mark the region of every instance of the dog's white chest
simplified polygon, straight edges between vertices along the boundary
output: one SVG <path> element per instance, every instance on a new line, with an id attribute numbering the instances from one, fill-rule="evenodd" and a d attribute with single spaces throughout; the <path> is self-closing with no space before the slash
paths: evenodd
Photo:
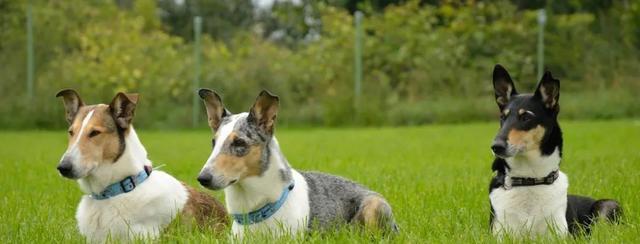
<path id="1" fill-rule="evenodd" d="M 239 238 L 243 238 L 243 236 L 250 233 L 254 233 L 259 235 L 264 234 L 269 234 L 275 236 L 280 236 L 284 234 L 292 234 L 294 235 L 307 228 L 307 224 L 310 211 L 308 193 L 308 188 L 304 177 L 298 172 L 292 169 L 292 176 L 295 181 L 295 187 L 289 195 L 285 203 L 273 216 L 259 223 L 248 225 L 241 225 L 234 221 L 232 225 L 232 231 L 235 236 Z"/>
<path id="2" fill-rule="evenodd" d="M 564 173 L 560 172 L 557 180 L 551 185 L 543 185 L 523 187 L 514 187 L 508 190 L 501 188 L 494 189 L 490 194 L 490 199 L 495 215 L 492 230 L 494 234 L 499 236 L 507 233 L 511 235 L 528 235 L 533 236 L 546 234 L 550 230 L 555 230 L 559 235 L 564 235 L 568 233 L 568 228 L 566 218 L 568 178 Z"/>
<path id="3" fill-rule="evenodd" d="M 150 238 L 158 236 L 161 232 L 175 217 L 183 209 L 188 197 L 188 193 L 182 184 L 166 173 L 159 171 L 154 171 L 150 177 L 133 191 L 110 199 L 102 200 L 96 200 L 84 195 L 79 205 L 76 215 L 80 232 L 91 242 L 102 242 L 108 238 L 115 240 L 128 240 L 145 237 Z"/>

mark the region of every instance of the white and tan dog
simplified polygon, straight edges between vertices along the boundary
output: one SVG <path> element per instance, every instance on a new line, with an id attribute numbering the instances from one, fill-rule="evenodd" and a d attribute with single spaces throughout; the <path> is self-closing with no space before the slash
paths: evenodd
<path id="1" fill-rule="evenodd" d="M 131 123 L 133 118 L 138 96 L 134 94 L 118 93 L 110 104 L 84 105 L 77 92 L 67 89 L 59 92 L 56 96 L 63 98 L 66 112 L 66 118 L 69 124 L 69 144 L 57 168 L 61 175 L 67 178 L 76 180 L 84 193 L 76 213 L 80 233 L 92 242 L 103 242 L 107 240 L 130 240 L 140 238 L 155 238 L 179 215 L 187 216 L 195 219 L 199 226 L 216 230 L 224 228 L 228 222 L 225 208 L 212 197 L 192 189 L 165 172 L 153 170 L 145 149 L 138 138 Z"/>

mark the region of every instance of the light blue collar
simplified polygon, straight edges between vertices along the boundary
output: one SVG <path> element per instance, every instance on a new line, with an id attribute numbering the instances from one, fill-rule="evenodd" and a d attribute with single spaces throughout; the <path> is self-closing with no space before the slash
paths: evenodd
<path id="1" fill-rule="evenodd" d="M 290 192 L 294 187 L 294 182 L 292 182 L 284 188 L 280 197 L 277 201 L 272 203 L 268 203 L 264 206 L 259 209 L 246 214 L 232 214 L 234 220 L 238 223 L 242 225 L 249 225 L 261 222 L 269 218 L 275 214 L 282 206 L 286 200 Z"/>
<path id="2" fill-rule="evenodd" d="M 124 193 L 127 193 L 133 190 L 140 184 L 144 182 L 149 176 L 152 170 L 150 166 L 145 165 L 143 170 L 136 175 L 127 177 L 120 181 L 110 185 L 105 188 L 105 190 L 98 194 L 92 193 L 91 196 L 94 199 L 99 200 L 103 200 L 111 198 Z"/>

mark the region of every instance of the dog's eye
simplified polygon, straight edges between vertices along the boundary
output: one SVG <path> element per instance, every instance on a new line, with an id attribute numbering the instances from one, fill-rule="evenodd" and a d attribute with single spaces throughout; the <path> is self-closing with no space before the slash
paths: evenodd
<path id="1" fill-rule="evenodd" d="M 235 147 L 240 147 L 240 148 L 248 146 L 247 145 L 247 144 L 244 140 L 240 139 L 236 139 L 232 142 L 232 146 Z"/>
<path id="2" fill-rule="evenodd" d="M 74 136 L 74 134 L 73 130 L 68 130 L 68 134 L 71 136 Z"/>
<path id="3" fill-rule="evenodd" d="M 101 132 L 96 130 L 92 130 L 89 134 L 88 137 L 91 138 L 96 136 L 100 134 Z"/>
<path id="4" fill-rule="evenodd" d="M 502 121 L 506 120 L 507 116 L 503 114 L 500 115 L 500 120 Z"/>
<path id="5" fill-rule="evenodd" d="M 530 112 L 526 112 L 524 113 L 519 116 L 520 120 L 525 122 L 528 121 L 532 120 L 535 116 L 531 113 Z"/>
<path id="6" fill-rule="evenodd" d="M 232 151 L 234 152 L 236 156 L 241 156 L 246 155 L 246 154 L 248 151 L 248 147 L 247 142 L 241 139 L 236 138 L 231 144 Z"/>

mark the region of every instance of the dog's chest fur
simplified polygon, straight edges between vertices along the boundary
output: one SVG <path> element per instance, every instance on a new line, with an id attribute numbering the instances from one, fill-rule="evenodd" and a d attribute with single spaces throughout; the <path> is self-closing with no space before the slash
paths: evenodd
<path id="1" fill-rule="evenodd" d="M 559 235 L 567 234 L 568 230 L 566 218 L 568 179 L 564 173 L 559 172 L 559 177 L 553 184 L 521 187 L 514 187 L 507 190 L 502 187 L 494 188 L 489 195 L 494 214 L 492 225 L 493 234 L 500 235 L 507 233 L 519 235 L 529 235 L 533 236 L 547 233 L 550 229 L 554 229 Z"/>
<path id="2" fill-rule="evenodd" d="M 309 214 L 309 204 L 308 187 L 306 182 L 302 175 L 291 168 L 291 175 L 294 181 L 295 186 L 280 209 L 271 217 L 259 223 L 248 225 L 242 225 L 234 221 L 232 227 L 232 231 L 238 238 L 243 238 L 245 232 L 254 233 L 269 233 L 275 236 L 279 236 L 287 233 L 294 234 L 304 230 L 308 222 Z M 228 196 L 227 205 L 231 212 L 242 212 L 233 210 L 239 202 L 244 201 Z"/>
<path id="3" fill-rule="evenodd" d="M 188 199 L 188 191 L 181 183 L 171 176 L 161 171 L 153 171 L 149 178 L 132 191 L 106 200 L 96 200 L 84 195 L 79 205 L 76 215 L 80 232 L 92 242 L 104 240 L 108 237 L 112 239 L 130 239 L 144 237 L 157 237 L 161 232 L 183 209 Z"/>

